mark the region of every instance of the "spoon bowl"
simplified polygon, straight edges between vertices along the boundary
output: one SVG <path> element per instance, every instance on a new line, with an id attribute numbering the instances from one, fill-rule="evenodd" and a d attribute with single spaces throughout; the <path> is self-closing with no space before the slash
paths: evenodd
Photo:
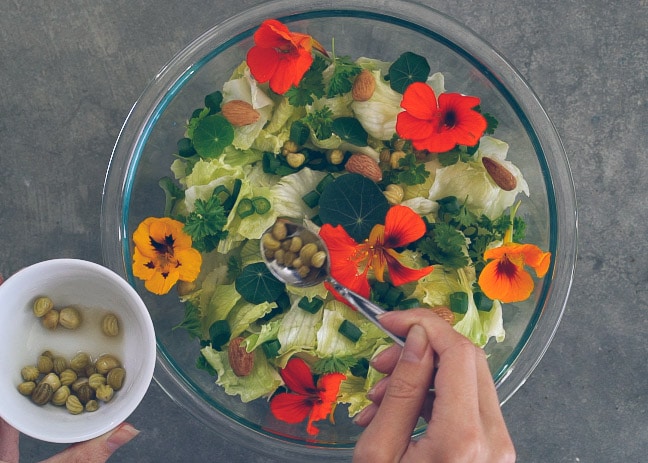
<path id="1" fill-rule="evenodd" d="M 399 345 L 404 346 L 404 338 L 396 335 L 383 327 L 377 317 L 386 311 L 371 301 L 349 289 L 330 275 L 330 255 L 324 241 L 315 233 L 304 226 L 291 222 L 279 220 L 263 234 L 261 241 L 261 252 L 264 262 L 272 274 L 283 283 L 297 287 L 310 287 L 324 282 L 350 305 L 381 329 Z"/>

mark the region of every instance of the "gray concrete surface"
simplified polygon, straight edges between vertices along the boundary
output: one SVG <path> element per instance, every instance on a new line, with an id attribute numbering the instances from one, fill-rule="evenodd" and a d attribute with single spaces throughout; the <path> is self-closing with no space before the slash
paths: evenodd
<path id="1" fill-rule="evenodd" d="M 531 84 L 563 139 L 573 170 L 580 212 L 580 249 L 576 277 L 564 319 L 545 357 L 520 391 L 503 407 L 521 462 L 648 462 L 648 306 L 646 302 L 648 278 L 648 194 L 648 135 L 648 2 L 644 0 L 486 0 L 475 2 L 448 2 L 433 0 L 426 2 L 468 26 L 497 48 Z M 150 79 L 172 55 L 209 27 L 264 0 L 136 0 L 56 0 L 0 0 L 0 272 L 7 276 L 29 263 L 56 257 L 75 257 L 100 262 L 99 219 L 103 179 L 114 141 L 131 106 Z M 112 461 L 135 462 L 227 461 L 252 463 L 269 460 L 226 443 L 178 408 L 156 384 L 152 384 L 144 401 L 130 419 L 143 433 L 114 455 Z M 63 447 L 21 438 L 22 462 L 39 461 Z"/>

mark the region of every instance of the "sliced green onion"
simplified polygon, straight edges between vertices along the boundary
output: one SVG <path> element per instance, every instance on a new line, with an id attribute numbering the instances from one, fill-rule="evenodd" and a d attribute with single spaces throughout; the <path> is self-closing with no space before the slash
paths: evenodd
<path id="1" fill-rule="evenodd" d="M 275 339 L 263 343 L 261 346 L 267 358 L 273 358 L 277 357 L 281 346 L 280 342 Z"/>
<path id="2" fill-rule="evenodd" d="M 383 297 L 383 303 L 389 307 L 394 307 L 398 306 L 400 302 L 405 298 L 404 293 L 394 287 L 390 287 L 386 293 Z"/>
<path id="3" fill-rule="evenodd" d="M 473 299 L 477 307 L 477 309 L 481 311 L 490 312 L 493 306 L 493 301 L 487 297 L 481 292 L 474 292 Z"/>
<path id="4" fill-rule="evenodd" d="M 242 219 L 250 216 L 254 214 L 254 206 L 252 200 L 244 198 L 239 201 L 236 212 L 238 216 Z"/>
<path id="5" fill-rule="evenodd" d="M 270 210 L 271 206 L 270 202 L 266 198 L 262 197 L 255 197 L 251 199 L 253 206 L 254 210 L 257 214 L 262 215 L 266 213 Z"/>
<path id="6" fill-rule="evenodd" d="M 323 177 L 317 185 L 315 190 L 319 193 L 321 194 L 324 189 L 327 185 L 335 180 L 335 177 L 329 173 L 324 177 Z"/>
<path id="7" fill-rule="evenodd" d="M 324 301 L 319 297 L 315 297 L 311 300 L 304 296 L 301 299 L 298 304 L 298 307 L 312 314 L 314 314 L 319 311 L 319 310 L 323 305 Z"/>
<path id="8" fill-rule="evenodd" d="M 209 333 L 211 341 L 212 347 L 215 349 L 220 350 L 223 345 L 228 342 L 231 335 L 231 331 L 227 320 L 218 320 L 211 325 L 209 329 Z"/>
<path id="9" fill-rule="evenodd" d="M 369 361 L 363 357 L 354 365 L 350 367 L 350 371 L 354 376 L 358 377 L 362 377 L 366 378 L 369 370 Z"/>
<path id="10" fill-rule="evenodd" d="M 302 197 L 303 201 L 305 202 L 308 207 L 312 208 L 316 207 L 319 203 L 320 195 L 320 193 L 315 190 L 313 190 L 308 193 Z"/>
<path id="11" fill-rule="evenodd" d="M 344 320 L 338 329 L 338 332 L 353 342 L 357 342 L 360 338 L 363 332 L 354 324 L 348 320 Z"/>
<path id="12" fill-rule="evenodd" d="M 451 311 L 460 314 L 465 314 L 468 309 L 468 294 L 464 292 L 456 292 L 451 294 L 450 294 L 449 298 L 450 302 L 450 307 Z"/>
<path id="13" fill-rule="evenodd" d="M 231 193 L 227 200 L 223 204 L 223 208 L 227 211 L 231 211 L 235 203 L 240 191 L 242 184 L 242 180 L 235 178 Z"/>
<path id="14" fill-rule="evenodd" d="M 177 144 L 178 152 L 179 156 L 186 158 L 192 157 L 197 153 L 193 146 L 191 139 L 187 138 L 183 138 L 178 140 Z"/>

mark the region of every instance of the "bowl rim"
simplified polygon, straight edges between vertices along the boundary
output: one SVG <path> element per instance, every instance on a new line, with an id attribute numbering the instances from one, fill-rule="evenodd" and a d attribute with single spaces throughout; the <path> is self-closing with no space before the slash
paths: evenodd
<path id="1" fill-rule="evenodd" d="M 155 333 L 153 323 L 145 303 L 135 289 L 122 277 L 115 272 L 104 266 L 87 260 L 68 258 L 56 258 L 35 263 L 21 269 L 5 280 L 0 287 L 0 296 L 15 290 L 16 285 L 33 287 L 23 282 L 26 278 L 31 281 L 40 275 L 48 275 L 60 268 L 71 269 L 72 273 L 80 274 L 86 272 L 94 273 L 112 285 L 116 285 L 120 291 L 125 293 L 127 298 L 132 300 L 134 306 L 138 307 L 136 317 L 141 322 L 140 326 L 145 336 L 144 340 L 149 346 L 148 352 L 155 353 Z M 143 358 L 141 365 L 133 382 L 133 386 L 128 392 L 128 398 L 119 409 L 115 409 L 102 421 L 98 421 L 84 432 L 74 435 L 68 435 L 59 432 L 50 434 L 41 432 L 31 428 L 25 422 L 15 418 L 4 402 L 0 403 L 0 414 L 5 421 L 22 433 L 39 440 L 55 443 L 74 443 L 88 440 L 106 433 L 128 418 L 144 398 L 152 379 L 155 366 L 155 356 L 149 355 Z"/>
<path id="2" fill-rule="evenodd" d="M 173 89 L 181 87 L 211 56 L 247 35 L 264 19 L 273 17 L 287 22 L 321 16 L 328 12 L 332 16 L 354 15 L 372 19 L 396 21 L 440 40 L 477 66 L 488 70 L 491 83 L 521 109 L 515 112 L 527 119 L 522 121 L 537 151 L 552 154 L 541 159 L 549 194 L 556 190 L 561 196 L 553 199 L 550 209 L 554 218 L 551 234 L 551 248 L 555 257 L 548 273 L 553 283 L 544 296 L 545 303 L 552 302 L 552 310 L 536 310 L 528 330 L 541 322 L 552 328 L 541 334 L 532 331 L 509 364 L 504 365 L 497 381 L 500 403 L 505 403 L 523 384 L 541 360 L 555 334 L 565 309 L 574 275 L 577 250 L 577 208 L 573 181 L 566 153 L 556 130 L 532 89 L 516 69 L 487 42 L 465 26 L 431 7 L 406 0 L 393 0 L 388 2 L 365 0 L 325 0 L 315 5 L 305 0 L 274 0 L 234 16 L 210 28 L 173 57 L 151 81 L 129 112 L 115 144 L 104 182 L 101 219 L 103 259 L 105 264 L 125 277 L 129 272 L 124 252 L 120 258 L 113 251 L 115 245 L 129 241 L 122 219 L 128 215 L 128 204 L 123 201 L 133 177 L 133 153 L 141 153 L 145 142 L 142 137 L 150 128 L 145 125 L 153 120 L 167 102 L 168 91 L 160 93 L 158 88 Z M 192 389 L 192 384 L 182 384 L 169 378 L 172 368 L 158 348 L 158 368 L 155 379 L 176 402 L 176 394 L 184 395 Z M 567 230 L 566 236 L 556 236 L 558 228 Z M 232 428 L 234 432 L 241 432 L 237 422 Z M 126 150 L 129 155 L 119 157 Z M 560 191 L 553 189 L 560 185 Z"/>

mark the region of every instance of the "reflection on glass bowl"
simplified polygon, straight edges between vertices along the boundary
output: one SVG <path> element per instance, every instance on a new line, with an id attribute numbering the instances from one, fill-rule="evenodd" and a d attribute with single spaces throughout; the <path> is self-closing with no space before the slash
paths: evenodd
<path id="1" fill-rule="evenodd" d="M 365 56 L 393 62 L 403 51 L 411 51 L 427 57 L 432 68 L 443 72 L 453 91 L 481 97 L 481 105 L 498 117 L 497 136 L 510 144 L 509 158 L 522 170 L 532 195 L 525 199 L 522 213 L 527 224 L 527 240 L 552 253 L 553 261 L 546 277 L 538 283 L 531 298 L 523 303 L 507 304 L 504 314 L 506 340 L 486 345 L 490 366 L 502 404 L 525 382 L 542 357 L 560 321 L 572 281 L 576 249 L 576 207 L 571 176 L 564 150 L 555 130 L 531 89 L 513 68 L 485 42 L 458 23 L 425 6 L 398 0 L 377 4 L 368 0 L 311 3 L 306 0 L 281 0 L 263 4 L 210 29 L 174 57 L 150 83 L 132 109 L 115 146 L 105 183 L 102 216 L 102 245 L 105 264 L 128 279 L 147 302 L 157 332 L 158 362 L 155 378 L 172 399 L 206 425 L 240 443 L 270 454 L 324 460 L 348 457 L 361 431 L 341 410 L 336 411 L 336 426 L 324 426 L 316 437 L 307 435 L 303 428 L 276 421 L 269 412 L 267 400 L 245 403 L 224 393 L 209 374 L 195 368 L 196 345 L 182 332 L 171 329 L 182 320 L 183 308 L 176 295 L 155 296 L 145 291 L 141 282 L 133 277 L 131 265 L 133 231 L 146 216 L 161 216 L 165 201 L 157 180 L 168 175 L 178 139 L 183 137 L 187 116 L 203 104 L 203 98 L 228 79 L 253 43 L 252 34 L 264 19 L 276 17 L 292 29 L 320 39 L 336 38 L 336 53 L 356 58 Z M 415 434 L 426 429 L 423 422 Z"/>

